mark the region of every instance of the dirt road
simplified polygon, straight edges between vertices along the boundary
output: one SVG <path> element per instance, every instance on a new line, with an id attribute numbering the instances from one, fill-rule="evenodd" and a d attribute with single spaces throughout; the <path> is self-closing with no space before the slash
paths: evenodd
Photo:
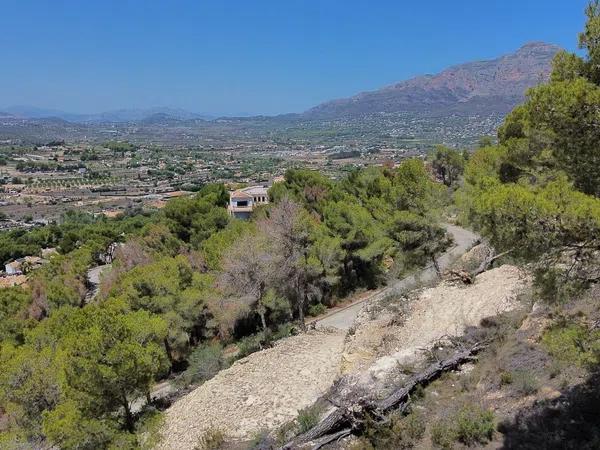
<path id="1" fill-rule="evenodd" d="M 328 315 L 322 319 L 315 321 L 317 327 L 334 327 L 339 329 L 346 330 L 350 328 L 362 307 L 365 302 L 381 299 L 389 295 L 397 295 L 412 290 L 420 284 L 430 282 L 436 279 L 437 275 L 434 268 L 430 265 L 416 274 L 396 281 L 385 287 L 375 291 L 370 295 L 358 302 L 346 308 Z M 479 236 L 468 230 L 454 225 L 446 224 L 445 227 L 454 239 L 455 245 L 440 257 L 438 261 L 440 268 L 444 270 L 457 258 L 470 249 L 479 238 Z"/>

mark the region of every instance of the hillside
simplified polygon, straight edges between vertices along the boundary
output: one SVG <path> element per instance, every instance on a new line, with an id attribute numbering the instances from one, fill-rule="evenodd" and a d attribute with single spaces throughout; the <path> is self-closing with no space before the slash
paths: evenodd
<path id="1" fill-rule="evenodd" d="M 461 114 L 481 114 L 506 113 L 523 100 L 525 91 L 548 78 L 551 68 L 551 61 L 560 48 L 554 45 L 538 42 L 533 42 L 525 45 L 512 54 L 505 55 L 493 60 L 472 62 L 451 67 L 438 74 L 421 76 L 370 92 L 365 92 L 349 98 L 330 101 L 317 106 L 307 111 L 304 116 L 319 118 L 329 118 L 347 116 L 357 116 L 378 113 L 418 112 L 432 115 Z"/>

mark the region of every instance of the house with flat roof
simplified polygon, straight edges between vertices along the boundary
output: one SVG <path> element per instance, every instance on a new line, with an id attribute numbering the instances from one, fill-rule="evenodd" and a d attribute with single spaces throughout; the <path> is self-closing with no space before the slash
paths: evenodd
<path id="1" fill-rule="evenodd" d="M 230 192 L 230 199 L 228 209 L 229 214 L 237 218 L 244 219 L 248 219 L 255 207 L 269 203 L 268 190 L 268 186 L 251 186 Z"/>

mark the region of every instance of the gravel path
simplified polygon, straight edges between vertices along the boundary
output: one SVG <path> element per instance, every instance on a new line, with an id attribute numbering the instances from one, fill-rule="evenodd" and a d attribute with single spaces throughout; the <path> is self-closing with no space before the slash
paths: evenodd
<path id="1" fill-rule="evenodd" d="M 428 349 L 436 342 L 452 336 L 462 336 L 468 326 L 478 326 L 483 318 L 495 316 L 522 307 L 517 297 L 524 290 L 530 281 L 528 276 L 519 268 L 509 265 L 505 265 L 480 274 L 473 285 L 465 286 L 457 284 L 442 283 L 435 287 L 423 291 L 410 305 L 404 322 L 398 325 L 387 325 L 377 320 L 372 320 L 367 312 L 359 317 L 357 331 L 347 344 L 343 361 L 351 361 L 346 366 L 359 367 L 357 359 L 363 359 L 370 365 L 363 378 L 368 385 L 374 380 L 384 380 L 390 374 L 397 370 L 398 364 L 412 364 L 423 359 L 423 349 Z M 381 347 L 386 340 L 390 345 L 385 354 L 372 363 L 377 347 Z"/>

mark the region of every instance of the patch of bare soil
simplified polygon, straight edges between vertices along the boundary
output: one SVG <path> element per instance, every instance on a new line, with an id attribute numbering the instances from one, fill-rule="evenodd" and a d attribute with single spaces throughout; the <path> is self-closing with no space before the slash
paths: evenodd
<path id="1" fill-rule="evenodd" d="M 520 304 L 517 298 L 529 281 L 528 277 L 517 267 L 506 265 L 483 273 L 477 277 L 473 285 L 467 286 L 444 283 L 416 294 L 414 299 L 401 301 L 395 311 L 386 306 L 383 311 L 377 313 L 375 304 L 366 306 L 357 319 L 352 335 L 348 337 L 342 359 L 343 373 L 350 373 L 364 369 L 361 377 L 367 382 L 384 379 L 395 371 L 399 366 L 412 364 L 423 359 L 423 351 L 432 347 L 436 342 L 463 335 L 467 327 L 479 325 L 482 319 L 494 316 L 518 308 Z"/>
<path id="2" fill-rule="evenodd" d="M 273 348 L 258 352 L 238 361 L 231 367 L 222 371 L 213 378 L 178 401 L 166 411 L 161 443 L 159 448 L 167 450 L 193 449 L 202 435 L 210 428 L 217 428 L 223 431 L 228 439 L 246 440 L 263 429 L 274 429 L 295 418 L 300 410 L 314 403 L 332 384 L 339 374 L 340 359 L 345 332 L 336 331 L 314 331 L 282 340 Z"/>

